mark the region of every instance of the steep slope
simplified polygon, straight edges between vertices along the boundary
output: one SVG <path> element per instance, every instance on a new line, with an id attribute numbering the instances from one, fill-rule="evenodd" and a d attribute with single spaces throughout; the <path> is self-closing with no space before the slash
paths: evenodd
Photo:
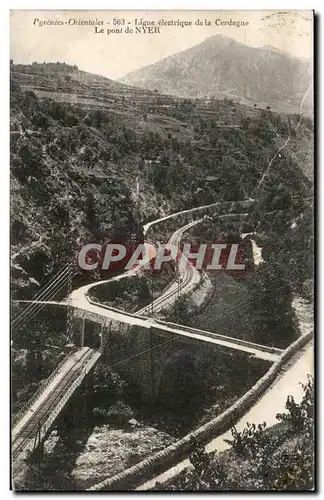
<path id="1" fill-rule="evenodd" d="M 81 72 L 77 68 L 62 64 L 11 66 L 11 199 L 12 287 L 21 296 L 28 296 L 64 266 L 73 253 L 85 243 L 106 241 L 119 231 L 129 237 L 135 233 L 140 237 L 140 225 L 145 221 L 177 211 L 221 200 L 241 199 L 255 187 L 277 146 L 293 133 L 298 121 L 298 116 L 287 116 L 226 101 L 192 101 L 169 97 L 166 104 L 165 96 L 135 88 L 126 87 L 99 76 Z M 312 122 L 304 119 L 293 139 L 296 148 L 292 157 L 286 149 L 278 161 L 278 171 L 275 175 L 274 184 L 279 184 L 277 177 L 281 177 L 288 190 L 298 197 L 306 197 L 310 186 L 302 172 L 304 165 L 299 159 L 298 145 L 302 140 L 308 144 L 312 135 Z"/>
<path id="2" fill-rule="evenodd" d="M 120 82 L 158 91 L 165 94 L 170 94 L 183 97 L 214 97 L 222 99 L 226 96 L 253 106 L 255 102 L 262 107 L 269 105 L 274 109 L 287 112 L 297 112 L 302 98 L 310 82 L 310 63 L 268 46 L 257 48 L 244 45 L 222 35 L 217 35 L 207 39 L 200 44 L 128 74 L 119 80 Z M 310 109 L 310 99 L 305 104 L 305 109 Z"/>

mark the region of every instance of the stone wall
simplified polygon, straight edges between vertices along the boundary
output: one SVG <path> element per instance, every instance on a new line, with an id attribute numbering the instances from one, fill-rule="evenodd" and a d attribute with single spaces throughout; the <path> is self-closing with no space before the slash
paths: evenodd
<path id="1" fill-rule="evenodd" d="M 180 461 L 188 456 L 192 448 L 192 441 L 194 440 L 204 444 L 228 431 L 253 405 L 266 391 L 271 385 L 286 363 L 303 347 L 312 339 L 312 331 L 298 339 L 288 347 L 262 378 L 233 405 L 216 418 L 215 418 L 170 446 L 146 459 L 132 467 L 95 485 L 89 489 L 90 491 L 103 490 L 132 490 L 144 482 L 173 466 Z"/>

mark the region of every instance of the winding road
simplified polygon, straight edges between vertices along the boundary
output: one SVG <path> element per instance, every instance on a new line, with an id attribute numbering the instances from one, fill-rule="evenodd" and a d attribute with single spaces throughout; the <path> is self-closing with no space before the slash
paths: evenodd
<path id="1" fill-rule="evenodd" d="M 156 312 L 173 303 L 178 293 L 189 293 L 201 279 L 200 273 L 194 268 L 188 260 L 185 266 L 178 268 L 178 278 L 172 281 L 172 282 L 163 292 L 160 296 L 147 306 L 138 311 L 135 315 L 143 315 L 148 313 L 153 310 Z M 179 246 L 181 238 L 184 232 L 202 221 L 202 219 L 193 221 L 175 231 L 172 235 L 168 242 L 168 245 L 173 246 Z"/>
<path id="2" fill-rule="evenodd" d="M 139 324 L 131 320 L 133 317 L 147 315 L 152 309 L 152 303 L 132 315 L 125 313 L 121 310 L 108 307 L 103 307 L 101 304 L 89 299 L 89 291 L 94 287 L 131 276 L 136 275 L 144 264 L 152 258 L 153 253 L 148 251 L 144 257 L 142 266 L 137 266 L 133 269 L 113 278 L 89 284 L 79 288 L 71 293 L 67 300 L 69 305 L 73 307 L 104 316 L 113 320 L 122 321 L 129 324 Z M 194 288 L 201 278 L 199 272 L 187 261 L 186 265 L 178 269 L 178 280 L 174 280 L 153 303 L 154 311 L 156 312 L 171 304 L 176 299 L 178 292 L 187 293 Z M 181 238 L 184 232 L 200 222 L 203 219 L 198 219 L 187 224 L 174 232 L 168 242 L 168 245 L 179 246 Z M 150 223 L 144 227 L 144 233 L 147 233 L 148 228 L 153 224 L 166 219 L 164 218 Z"/>

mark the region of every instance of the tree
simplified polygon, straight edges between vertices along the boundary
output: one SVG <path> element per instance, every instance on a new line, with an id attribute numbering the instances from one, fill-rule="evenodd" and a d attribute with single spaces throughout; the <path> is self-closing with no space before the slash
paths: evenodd
<path id="1" fill-rule="evenodd" d="M 175 322 L 186 324 L 190 323 L 190 318 L 188 322 L 188 318 L 193 315 L 192 310 L 192 309 L 190 305 L 190 299 L 184 296 L 183 297 L 179 297 L 175 302 L 173 306 L 173 308 L 169 318 L 168 319 L 172 321 L 177 321 Z"/>
<path id="2" fill-rule="evenodd" d="M 111 370 L 108 366 L 103 363 L 96 364 L 93 374 L 93 381 L 92 390 L 97 399 L 102 402 L 106 400 L 107 402 L 114 403 L 122 397 L 125 385 L 125 383 L 117 373 Z"/>
<path id="3" fill-rule="evenodd" d="M 276 414 L 276 418 L 281 421 L 288 422 L 292 433 L 303 431 L 308 432 L 310 439 L 313 435 L 314 417 L 314 381 L 312 376 L 308 375 L 306 384 L 301 384 L 304 392 L 300 403 L 296 403 L 293 396 L 288 395 L 285 407 L 288 412 Z"/>
<path id="4" fill-rule="evenodd" d="M 252 326 L 255 340 L 258 343 L 284 348 L 296 339 L 298 331 L 297 321 L 292 306 L 292 286 L 287 277 L 285 266 L 273 259 L 260 264 L 255 272 L 250 277 L 248 284 L 251 295 L 251 305 L 255 313 Z"/>

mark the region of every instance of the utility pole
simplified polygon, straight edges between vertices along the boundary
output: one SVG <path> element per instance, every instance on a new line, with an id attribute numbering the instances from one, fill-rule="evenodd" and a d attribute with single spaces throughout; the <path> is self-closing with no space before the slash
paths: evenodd
<path id="1" fill-rule="evenodd" d="M 67 343 L 75 343 L 74 333 L 73 328 L 73 308 L 72 308 L 70 296 L 72 292 L 73 288 L 72 279 L 73 281 L 73 245 L 70 241 L 71 246 L 70 253 L 71 257 L 70 257 L 68 265 L 67 288 L 67 310 L 66 327 L 66 331 Z M 70 198 L 70 194 L 69 189 L 67 194 L 68 200 L 68 207 L 69 211 L 68 218 L 68 222 L 69 226 L 68 231 L 69 236 L 72 240 L 72 228 L 71 215 Z M 71 155 L 71 142 L 69 142 L 68 149 L 69 151 L 69 155 Z"/>
<path id="2" fill-rule="evenodd" d="M 177 283 L 178 283 L 178 294 L 177 292 L 178 298 L 180 298 L 180 286 L 181 280 L 180 271 L 180 267 L 178 263 Z"/>
<path id="3" fill-rule="evenodd" d="M 153 276 L 151 276 L 151 288 L 152 304 L 152 315 L 154 312 L 154 297 L 153 282 Z"/>

